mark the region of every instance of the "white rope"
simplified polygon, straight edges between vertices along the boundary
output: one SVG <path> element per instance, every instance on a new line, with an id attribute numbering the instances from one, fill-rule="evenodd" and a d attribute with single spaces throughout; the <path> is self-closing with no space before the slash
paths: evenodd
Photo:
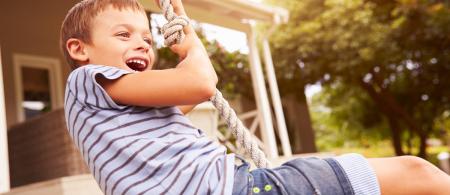
<path id="1" fill-rule="evenodd" d="M 179 44 L 184 37 L 183 29 L 184 27 L 185 26 L 189 24 L 189 19 L 185 16 L 177 16 L 174 12 L 173 7 L 170 3 L 170 0 L 160 0 L 160 7 L 162 8 L 164 16 L 168 20 L 167 24 L 163 25 L 162 30 L 162 32 L 164 36 L 165 41 L 165 45 L 170 46 L 175 44 Z"/>
<path id="2" fill-rule="evenodd" d="M 230 107 L 228 103 L 223 97 L 221 92 L 216 89 L 216 93 L 210 100 L 217 109 L 222 117 L 226 122 L 233 135 L 236 137 L 236 141 L 240 144 L 251 157 L 256 166 L 260 168 L 266 168 L 270 167 L 270 163 L 267 159 L 263 151 L 259 149 L 258 144 L 256 140 L 252 138 L 252 136 L 250 132 L 243 124 L 239 119 L 236 114 L 234 110 Z"/>
<path id="3" fill-rule="evenodd" d="M 256 140 L 252 138 L 251 134 L 249 131 L 238 118 L 234 110 L 230 107 L 228 103 L 223 97 L 221 92 L 216 89 L 216 93 L 210 100 L 217 109 L 222 117 L 226 122 L 233 135 L 235 136 L 237 141 L 251 157 L 256 166 L 260 168 L 266 168 L 270 167 L 270 163 L 267 159 L 263 151 L 259 148 Z M 169 46 L 180 43 L 184 37 L 183 28 L 189 24 L 189 19 L 185 16 L 177 16 L 174 12 L 173 7 L 170 2 L 170 0 L 159 0 L 160 7 L 162 8 L 164 16 L 169 22 L 163 26 L 162 30 L 165 40 L 165 44 Z"/>

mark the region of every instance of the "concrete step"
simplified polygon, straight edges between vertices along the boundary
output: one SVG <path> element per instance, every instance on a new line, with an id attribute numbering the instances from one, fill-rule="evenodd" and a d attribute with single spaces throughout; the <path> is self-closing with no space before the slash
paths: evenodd
<path id="1" fill-rule="evenodd" d="M 84 175 L 78 175 L 58 178 L 56 179 L 30 184 L 11 189 L 11 191 L 5 193 L 1 193 L 0 195 L 103 195 L 102 191 L 101 191 L 96 182 L 92 176 L 88 174 Z"/>

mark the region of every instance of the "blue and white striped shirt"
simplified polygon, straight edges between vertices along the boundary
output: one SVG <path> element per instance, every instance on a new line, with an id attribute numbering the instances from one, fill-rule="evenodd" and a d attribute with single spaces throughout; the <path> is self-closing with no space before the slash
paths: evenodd
<path id="1" fill-rule="evenodd" d="M 234 154 L 227 155 L 225 147 L 216 142 L 211 141 L 202 131 L 194 127 L 188 119 L 175 107 L 141 107 L 116 104 L 100 85 L 96 82 L 95 77 L 101 75 L 108 79 L 117 79 L 125 74 L 133 73 L 128 71 L 109 66 L 85 65 L 75 70 L 69 75 L 65 95 L 65 113 L 68 130 L 73 140 L 102 190 L 106 194 L 231 194 L 234 176 Z"/>

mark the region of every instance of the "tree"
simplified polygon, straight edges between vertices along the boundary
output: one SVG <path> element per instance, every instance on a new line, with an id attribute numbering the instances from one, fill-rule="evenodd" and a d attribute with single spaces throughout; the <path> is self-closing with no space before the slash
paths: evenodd
<path id="1" fill-rule="evenodd" d="M 405 154 L 402 148 L 404 140 L 401 135 L 407 130 L 412 135 L 407 141 L 416 136 L 420 139 L 418 156 L 426 157 L 426 139 L 434 132 L 433 121 L 445 111 L 450 109 L 450 90 L 450 82 L 448 78 L 450 69 L 449 57 L 450 43 L 450 16 L 449 5 L 438 1 L 423 1 L 409 0 L 395 1 L 373 0 L 313 0 L 295 1 L 280 2 L 289 9 L 291 16 L 288 24 L 281 26 L 272 40 L 274 58 L 278 63 L 277 70 L 281 76 L 281 86 L 286 85 L 286 93 L 300 93 L 298 89 L 302 88 L 305 84 L 318 82 L 325 86 L 338 82 L 348 89 L 341 91 L 343 97 L 357 89 L 364 92 L 372 104 L 361 104 L 360 109 L 366 113 L 362 114 L 361 123 L 368 118 L 377 117 L 372 105 L 376 105 L 377 111 L 387 120 L 379 120 L 380 126 L 384 121 L 390 126 L 392 142 L 397 155 Z"/>

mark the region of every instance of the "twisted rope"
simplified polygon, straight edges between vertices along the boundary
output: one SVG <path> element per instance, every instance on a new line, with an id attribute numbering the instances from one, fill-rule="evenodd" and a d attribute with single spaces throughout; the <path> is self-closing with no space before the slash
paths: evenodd
<path id="1" fill-rule="evenodd" d="M 256 140 L 252 138 L 252 134 L 250 132 L 243 124 L 239 119 L 236 114 L 234 110 L 230 107 L 228 103 L 223 97 L 221 92 L 216 89 L 216 95 L 212 96 L 210 100 L 217 109 L 222 118 L 226 121 L 228 127 L 232 132 L 232 134 L 236 137 L 236 141 L 240 144 L 251 157 L 256 166 L 260 168 L 266 168 L 270 167 L 270 163 L 267 159 L 263 151 L 259 148 Z"/>
<path id="2" fill-rule="evenodd" d="M 183 27 L 189 24 L 189 19 L 185 16 L 179 16 L 174 13 L 174 11 L 173 7 L 170 3 L 170 0 L 160 0 L 159 2 L 161 7 L 163 11 L 164 16 L 168 21 L 169 22 L 162 26 L 162 32 L 164 36 L 165 41 L 165 45 L 170 46 L 175 44 L 179 44 L 184 38 Z"/>
<path id="3" fill-rule="evenodd" d="M 244 148 L 245 152 L 249 154 L 251 158 L 257 167 L 261 168 L 265 168 L 270 167 L 270 163 L 267 159 L 264 153 L 258 146 L 258 144 L 249 131 L 238 118 L 234 110 L 230 107 L 228 103 L 223 97 L 221 92 L 216 89 L 216 94 L 209 99 L 217 109 L 222 117 L 226 122 L 233 135 L 236 137 L 236 141 Z M 169 46 L 180 43 L 184 37 L 183 28 L 189 24 L 189 19 L 185 16 L 177 16 L 174 12 L 173 6 L 171 5 L 170 0 L 159 0 L 160 7 L 162 8 L 164 16 L 169 22 L 163 26 L 162 30 L 165 40 L 165 44 Z"/>

